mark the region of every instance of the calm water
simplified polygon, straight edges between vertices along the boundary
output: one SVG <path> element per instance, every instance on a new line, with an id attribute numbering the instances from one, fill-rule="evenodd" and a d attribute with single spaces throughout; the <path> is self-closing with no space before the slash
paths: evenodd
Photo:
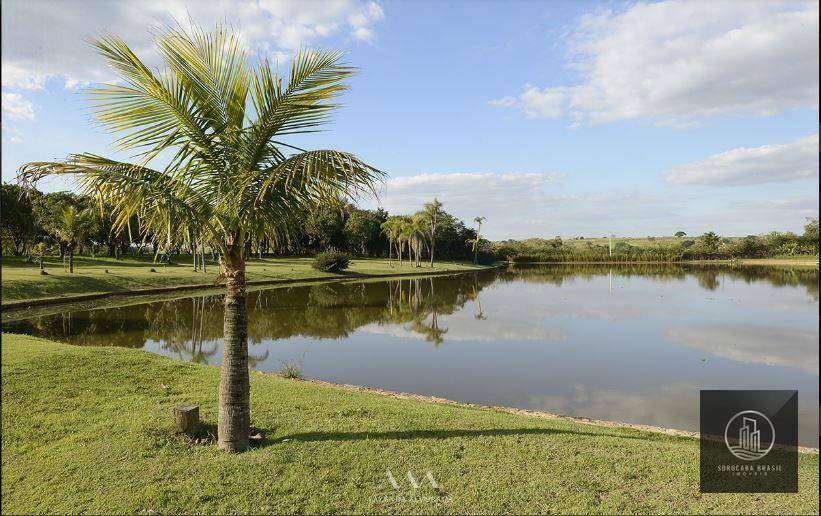
<path id="1" fill-rule="evenodd" d="M 698 389 L 799 389 L 800 444 L 818 447 L 819 320 L 818 271 L 756 267 L 738 268 L 663 266 L 555 266 L 513 268 L 451 277 L 318 285 L 265 290 L 249 293 L 249 334 L 253 368 L 276 372 L 284 361 L 298 364 L 307 377 L 430 395 L 475 403 L 520 407 L 594 418 L 698 430 Z M 211 296 L 170 300 L 126 307 L 68 312 L 4 324 L 4 330 L 29 333 L 80 345 L 116 345 L 140 348 L 182 360 L 219 364 L 222 326 L 221 297 Z"/>

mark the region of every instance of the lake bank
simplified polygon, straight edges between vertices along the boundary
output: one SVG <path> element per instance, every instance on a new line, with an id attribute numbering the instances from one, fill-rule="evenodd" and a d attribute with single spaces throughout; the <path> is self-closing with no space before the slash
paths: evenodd
<path id="1" fill-rule="evenodd" d="M 137 350 L 72 346 L 4 333 L 2 349 L 3 411 L 3 512 L 292 512 L 300 508 L 307 512 L 516 512 L 712 512 L 807 513 L 818 513 L 818 455 L 799 455 L 799 494 L 703 494 L 698 492 L 698 442 L 691 438 L 672 435 L 404 399 L 254 373 L 251 379 L 253 424 L 264 432 L 263 441 L 243 455 L 222 455 L 213 444 L 196 444 L 171 436 L 171 407 L 186 401 L 199 404 L 207 429 L 216 423 L 217 368 L 177 362 Z M 410 470 L 423 487 L 412 490 L 404 475 Z M 395 490 L 386 476 L 390 470 L 401 486 Z M 431 487 L 425 477 L 429 470 L 439 487 Z"/>
<path id="2" fill-rule="evenodd" d="M 750 377 L 766 388 L 799 388 L 799 439 L 802 446 L 817 448 L 818 269 L 758 267 L 639 265 L 547 265 L 512 267 L 443 276 L 383 277 L 248 288 L 249 359 L 255 371 L 278 372 L 284 363 L 297 365 L 304 376 L 339 384 L 358 385 L 495 407 L 508 407 L 599 420 L 698 431 L 698 389 L 748 388 Z M 194 293 L 122 298 L 3 312 L 3 330 L 81 346 L 114 346 L 138 348 L 178 360 L 217 365 L 222 361 L 223 309 L 222 289 Z"/>
<path id="3" fill-rule="evenodd" d="M 308 382 L 313 384 L 391 397 L 399 399 L 407 399 L 420 401 L 428 403 L 440 404 L 472 409 L 489 410 L 530 417 L 561 420 L 579 424 L 620 428 L 627 428 L 642 431 L 698 439 L 700 433 L 684 430 L 624 422 L 592 419 L 579 416 L 573 416 L 549 412 L 511 407 L 485 405 L 479 404 L 462 402 L 434 396 L 426 396 L 413 393 L 399 392 L 377 388 L 331 382 L 310 378 L 294 380 Z M 799 453 L 819 454 L 819 448 L 800 446 L 798 448 Z"/>
<path id="4" fill-rule="evenodd" d="M 176 264 L 167 266 L 149 261 L 83 257 L 76 259 L 75 274 L 65 272 L 54 262 L 47 267 L 48 275 L 41 275 L 36 263 L 26 263 L 21 259 L 4 259 L 2 287 L 3 309 L 8 310 L 69 302 L 88 301 L 110 297 L 148 295 L 181 291 L 215 289 L 212 279 L 218 275 L 218 266 L 209 265 L 210 273 L 194 272 L 189 264 Z M 445 274 L 460 271 L 483 270 L 489 267 L 456 262 L 435 262 L 433 268 L 427 264 L 419 268 L 382 259 L 353 259 L 348 270 L 336 274 L 314 270 L 311 266 L 312 258 L 255 258 L 247 262 L 248 286 L 258 286 L 294 283 L 302 281 L 326 281 L 408 275 Z"/>
<path id="5" fill-rule="evenodd" d="M 810 267 L 819 268 L 819 261 L 817 258 L 813 260 L 801 259 L 787 259 L 775 258 L 771 259 L 763 258 L 746 258 L 735 260 L 700 260 L 678 261 L 588 261 L 534 262 L 525 261 L 517 262 L 505 262 L 510 264 L 533 265 L 642 265 L 758 265 L 777 266 Z"/>

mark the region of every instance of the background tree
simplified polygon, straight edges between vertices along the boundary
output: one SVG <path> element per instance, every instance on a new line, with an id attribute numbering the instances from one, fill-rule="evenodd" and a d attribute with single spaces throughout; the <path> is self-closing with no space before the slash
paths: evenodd
<path id="1" fill-rule="evenodd" d="M 42 241 L 35 244 L 32 248 L 32 255 L 37 259 L 41 276 L 42 275 L 48 275 L 45 271 L 43 262 L 48 250 L 48 246 Z"/>
<path id="2" fill-rule="evenodd" d="M 474 257 L 473 262 L 475 266 L 478 261 L 478 248 L 481 237 L 481 227 L 486 218 L 482 216 L 475 216 L 474 221 L 477 225 L 475 241 L 474 240 L 473 247 Z"/>
<path id="3" fill-rule="evenodd" d="M 92 220 L 89 212 L 85 210 L 80 210 L 74 205 L 70 205 L 65 207 L 58 213 L 53 230 L 56 237 L 64 245 L 68 255 L 68 269 L 70 273 L 74 273 L 74 256 L 77 246 L 85 242 L 88 236 L 92 224 Z"/>
<path id="4" fill-rule="evenodd" d="M 430 266 L 433 267 L 435 249 L 437 232 L 437 225 L 443 213 L 442 204 L 436 197 L 431 203 L 426 203 L 422 211 L 422 217 L 427 226 L 430 255 Z"/>
<path id="5" fill-rule="evenodd" d="M 381 226 L 383 233 L 388 237 L 389 251 L 388 255 L 389 257 L 389 262 L 391 258 L 391 247 L 396 247 L 399 263 L 401 266 L 401 236 L 402 232 L 403 218 L 398 216 L 392 216 L 382 223 Z"/>
<path id="6" fill-rule="evenodd" d="M 2 196 L 0 200 L 2 215 L 0 219 L 0 228 L 2 228 L 2 239 L 12 242 L 13 254 L 18 257 L 25 251 L 29 242 L 36 233 L 36 228 L 32 205 L 29 198 L 21 195 L 21 186 L 10 184 L 2 184 Z"/>
<path id="7" fill-rule="evenodd" d="M 370 256 L 378 254 L 384 247 L 384 239 L 381 226 L 387 219 L 387 213 L 381 209 L 374 211 L 355 208 L 351 208 L 344 226 L 344 234 L 350 251 L 361 256 Z"/>
<path id="8" fill-rule="evenodd" d="M 333 249 L 342 250 L 346 248 L 345 232 L 346 214 L 337 202 L 332 204 L 317 206 L 310 210 L 304 224 L 304 228 L 307 238 L 309 248 L 314 252 L 323 251 Z"/>
<path id="9" fill-rule="evenodd" d="M 418 213 L 417 215 L 413 216 L 408 223 L 407 231 L 409 244 L 414 256 L 414 263 L 416 267 L 421 267 L 421 258 L 425 243 L 426 234 L 428 226 L 424 216 Z"/>
<path id="10" fill-rule="evenodd" d="M 33 192 L 29 189 L 27 195 L 32 201 L 33 212 L 42 236 L 55 237 L 60 223 L 59 219 L 64 210 L 72 206 L 80 210 L 87 204 L 78 196 L 67 192 L 57 192 L 41 194 Z M 62 260 L 64 258 L 66 251 L 65 243 L 58 238 L 55 238 L 59 247 L 59 255 Z"/>
<path id="11" fill-rule="evenodd" d="M 806 252 L 814 254 L 818 254 L 819 246 L 819 218 L 807 218 L 807 222 L 804 228 L 804 232 L 802 236 L 802 244 Z"/>
<path id="12" fill-rule="evenodd" d="M 674 236 L 678 238 L 681 238 L 687 235 L 686 234 L 684 231 L 677 231 Z"/>
<path id="13" fill-rule="evenodd" d="M 175 233 L 198 227 L 219 252 L 222 268 L 216 282 L 226 281 L 218 427 L 219 449 L 234 452 L 248 448 L 250 422 L 246 300 L 245 251 L 247 238 L 264 236 L 277 243 L 287 240 L 307 212 L 320 206 L 338 205 L 341 199 L 354 198 L 366 190 L 375 194 L 374 184 L 383 174 L 349 153 L 329 150 L 305 151 L 281 141 L 288 134 L 313 132 L 326 121 L 353 70 L 341 62 L 340 53 L 329 51 L 299 51 L 292 60 L 287 81 L 283 80 L 267 58 L 261 58 L 255 68 L 248 67 L 246 51 L 238 36 L 219 27 L 211 33 L 170 27 L 157 35 L 156 45 L 165 63 L 159 69 L 147 67 L 121 39 L 109 34 L 92 42 L 121 81 L 91 91 L 94 118 L 110 131 L 122 133 L 116 146 L 140 151 L 140 162 L 133 164 L 89 154 L 72 154 L 64 162 L 37 162 L 24 165 L 19 172 L 20 179 L 29 185 L 46 175 L 77 174 L 83 193 L 111 206 L 118 229 L 124 227 L 135 213 L 150 240 L 156 244 L 169 241 Z M 173 156 L 161 169 L 149 168 L 153 159 L 160 154 Z"/>
<path id="14" fill-rule="evenodd" d="M 721 239 L 714 232 L 710 231 L 705 233 L 697 239 L 697 244 L 701 250 L 709 255 L 715 255 L 718 251 L 721 244 Z"/>

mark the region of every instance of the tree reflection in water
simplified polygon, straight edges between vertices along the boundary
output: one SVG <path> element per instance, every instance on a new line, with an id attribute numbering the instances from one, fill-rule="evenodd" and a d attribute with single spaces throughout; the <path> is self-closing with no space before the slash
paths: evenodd
<path id="1" fill-rule="evenodd" d="M 376 281 L 320 284 L 253 291 L 248 294 L 249 341 L 254 344 L 299 336 L 314 339 L 342 339 L 366 324 L 399 324 L 407 331 L 417 333 L 438 347 L 446 340 L 448 329 L 442 325 L 442 317 L 458 312 L 469 302 L 473 302 L 476 320 L 486 319 L 480 300 L 481 290 L 495 282 L 547 283 L 559 286 L 565 281 L 609 275 L 648 278 L 660 282 L 683 281 L 693 275 L 701 288 L 712 292 L 728 279 L 741 280 L 747 283 L 766 282 L 776 287 L 803 287 L 813 300 L 818 300 L 818 269 L 641 264 L 617 265 L 587 264 L 547 265 L 518 266 L 446 277 L 418 277 Z M 219 350 L 222 333 L 222 296 L 206 296 L 154 302 L 146 304 L 45 315 L 3 324 L 4 331 L 26 333 L 78 345 L 142 347 L 148 342 L 158 343 L 164 350 L 181 359 L 208 364 Z M 268 350 L 250 357 L 252 365 L 268 359 Z"/>

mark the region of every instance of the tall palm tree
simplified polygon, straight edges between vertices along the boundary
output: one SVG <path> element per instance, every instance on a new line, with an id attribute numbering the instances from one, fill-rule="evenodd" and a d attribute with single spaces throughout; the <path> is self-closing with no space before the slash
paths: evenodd
<path id="1" fill-rule="evenodd" d="M 483 223 L 487 218 L 482 216 L 478 216 L 474 218 L 474 222 L 478 224 L 477 225 L 476 238 L 473 243 L 474 259 L 474 265 L 476 265 L 478 261 L 478 248 L 481 237 L 481 227 Z"/>
<path id="2" fill-rule="evenodd" d="M 399 265 L 402 266 L 402 252 L 407 245 L 408 251 L 408 262 L 410 265 L 411 259 L 411 249 L 410 245 L 411 237 L 413 232 L 411 219 L 407 216 L 397 216 L 397 236 L 399 255 Z"/>
<path id="3" fill-rule="evenodd" d="M 409 244 L 414 254 L 415 267 L 421 267 L 421 256 L 425 243 L 426 229 L 427 225 L 424 215 L 418 213 L 416 216 L 412 217 L 408 225 Z"/>
<path id="4" fill-rule="evenodd" d="M 428 227 L 428 232 L 430 252 L 430 266 L 433 267 L 436 235 L 437 224 L 438 220 L 442 215 L 442 203 L 436 198 L 434 198 L 433 202 L 424 204 L 423 214 Z"/>
<path id="5" fill-rule="evenodd" d="M 60 162 L 37 162 L 24 165 L 18 173 L 24 183 L 32 184 L 45 175 L 75 174 L 84 192 L 110 204 L 121 228 L 134 213 L 156 242 L 171 240 L 173 234 L 193 232 L 220 254 L 221 270 L 215 282 L 225 282 L 223 347 L 219 396 L 218 440 L 219 448 L 233 453 L 248 448 L 250 424 L 245 262 L 245 243 L 262 236 L 277 244 L 290 237 L 304 213 L 316 206 L 350 199 L 366 191 L 375 193 L 374 185 L 384 174 L 351 154 L 332 150 L 308 151 L 282 141 L 286 135 L 314 132 L 327 120 L 354 69 L 344 64 L 339 53 L 332 51 L 299 51 L 291 62 L 289 77 L 285 81 L 266 57 L 260 58 L 255 67 L 250 65 L 240 37 L 219 26 L 213 32 L 169 27 L 156 36 L 156 45 L 166 65 L 153 71 L 119 38 L 110 34 L 90 41 L 121 80 L 92 90 L 90 98 L 96 120 L 111 132 L 123 133 L 116 142 L 119 149 L 138 149 L 137 163 L 122 162 L 91 154 L 75 154 Z M 149 168 L 150 162 L 159 155 L 171 156 L 163 168 Z"/>
<path id="6" fill-rule="evenodd" d="M 401 231 L 401 226 L 402 220 L 398 217 L 394 216 L 389 218 L 384 222 L 381 225 L 382 232 L 389 238 L 389 263 L 391 263 L 392 255 L 392 250 L 395 242 L 398 249 L 398 241 Z M 400 266 L 401 264 L 401 249 L 399 249 L 400 253 L 399 254 Z"/>

